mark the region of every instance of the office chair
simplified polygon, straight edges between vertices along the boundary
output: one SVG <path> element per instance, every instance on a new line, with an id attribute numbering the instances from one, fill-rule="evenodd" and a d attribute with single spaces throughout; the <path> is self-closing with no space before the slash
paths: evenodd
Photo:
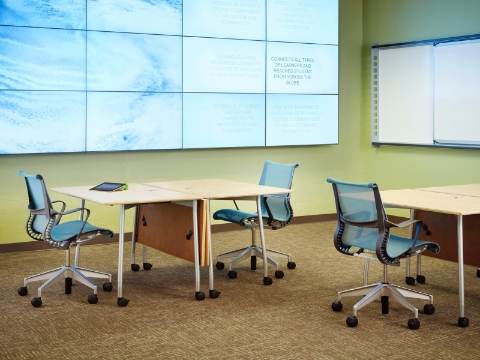
<path id="1" fill-rule="evenodd" d="M 237 277 L 236 271 L 232 270 L 232 265 L 243 260 L 249 256 L 251 260 L 251 270 L 256 270 L 256 263 L 257 257 L 262 258 L 262 248 L 256 245 L 256 231 L 261 224 L 264 228 L 275 230 L 280 229 L 288 225 L 293 217 L 293 210 L 291 206 L 289 193 L 275 195 L 266 195 L 261 197 L 262 220 L 259 220 L 258 212 L 252 213 L 239 210 L 235 200 L 234 202 L 236 209 L 223 209 L 216 211 L 213 215 L 214 220 L 221 220 L 229 222 L 251 229 L 252 235 L 252 244 L 246 247 L 220 254 L 217 257 L 216 268 L 220 270 L 224 268 L 225 264 L 218 260 L 226 258 L 233 257 L 235 258 L 229 262 L 229 268 L 228 277 L 232 279 Z M 266 161 L 262 173 L 259 183 L 261 185 L 290 189 L 291 188 L 294 171 L 298 164 L 282 164 Z M 269 263 L 275 266 L 275 278 L 283 278 L 284 274 L 279 268 L 278 263 L 273 257 L 274 256 L 287 259 L 287 265 L 288 269 L 295 269 L 296 265 L 291 259 L 289 254 L 273 250 L 267 249 L 267 259 Z M 269 278 L 264 278 L 265 285 L 270 285 L 273 281 Z"/>
<path id="2" fill-rule="evenodd" d="M 430 301 L 424 307 L 424 313 L 428 315 L 434 315 L 433 296 L 428 294 L 405 288 L 388 282 L 387 271 L 388 266 L 400 266 L 400 259 L 412 257 L 426 250 L 436 253 L 440 251 L 439 245 L 433 242 L 417 240 L 422 228 L 422 222 L 415 220 L 408 220 L 399 224 L 395 224 L 389 221 L 385 212 L 378 187 L 376 183 L 360 184 L 343 182 L 328 178 L 327 182 L 332 184 L 338 219 L 338 223 L 334 235 L 334 244 L 337 250 L 343 254 L 370 259 L 377 259 L 383 264 L 383 278 L 382 282 L 339 292 L 337 301 L 332 302 L 332 310 L 341 311 L 343 307 L 341 301 L 342 297 L 351 296 L 362 296 L 364 297 L 353 306 L 353 316 L 349 316 L 346 321 L 348 326 L 353 327 L 358 325 L 357 311 L 377 299 L 381 298 L 382 314 L 388 314 L 389 296 L 414 313 L 414 318 L 408 319 L 408 328 L 413 329 L 418 329 L 420 325 L 418 318 L 418 309 L 406 298 L 415 298 Z M 413 238 L 406 238 L 390 234 L 390 229 L 394 227 L 404 227 L 412 224 L 416 224 L 415 234 Z"/>
<path id="3" fill-rule="evenodd" d="M 43 177 L 39 175 L 28 175 L 19 170 L 19 175 L 25 178 L 28 193 L 29 203 L 28 207 L 30 214 L 26 224 L 26 229 L 29 236 L 35 240 L 46 242 L 49 247 L 66 251 L 66 265 L 24 278 L 24 286 L 18 289 L 19 296 L 24 296 L 28 294 L 27 284 L 34 281 L 47 280 L 38 289 L 38 295 L 31 300 L 33 307 L 40 307 L 42 303 L 42 291 L 65 278 L 65 294 L 71 294 L 72 283 L 74 279 L 92 289 L 94 293 L 89 295 L 87 300 L 91 304 L 98 303 L 97 286 L 87 277 L 107 279 L 103 286 L 103 291 L 111 291 L 113 287 L 111 281 L 111 274 L 70 265 L 70 248 L 90 240 L 99 235 L 103 235 L 112 238 L 113 234 L 112 230 L 97 227 L 87 222 L 91 211 L 86 208 L 78 208 L 65 211 L 66 204 L 62 201 L 51 201 L 48 194 Z M 61 216 L 79 211 L 86 213 L 85 220 L 76 220 L 60 223 Z M 55 210 L 52 203 L 63 203 L 60 211 Z"/>

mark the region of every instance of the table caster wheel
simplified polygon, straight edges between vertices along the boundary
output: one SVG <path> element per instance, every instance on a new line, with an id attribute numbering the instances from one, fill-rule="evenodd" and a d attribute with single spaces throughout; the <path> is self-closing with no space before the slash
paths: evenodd
<path id="1" fill-rule="evenodd" d="M 119 298 L 118 297 L 117 302 L 118 306 L 123 307 L 127 306 L 127 305 L 129 302 L 129 300 L 123 297 Z"/>
<path id="2" fill-rule="evenodd" d="M 151 270 L 152 266 L 152 264 L 147 262 L 148 263 L 143 263 L 143 269 L 146 270 Z"/>
<path id="3" fill-rule="evenodd" d="M 409 285 L 414 285 L 415 283 L 415 278 L 411 277 L 406 277 L 406 283 Z"/>
<path id="4" fill-rule="evenodd" d="M 131 264 L 131 270 L 135 272 L 139 271 L 140 270 L 140 266 L 137 264 Z"/>
<path id="5" fill-rule="evenodd" d="M 201 301 L 205 299 L 205 294 L 202 292 L 196 292 L 195 295 L 196 300 Z"/>
<path id="6" fill-rule="evenodd" d="M 465 317 L 459 317 L 458 320 L 458 326 L 464 328 L 468 327 L 469 323 L 469 319 Z"/>
<path id="7" fill-rule="evenodd" d="M 268 277 L 264 277 L 263 281 L 264 285 L 271 285 L 273 282 L 272 278 Z"/>
<path id="8" fill-rule="evenodd" d="M 417 275 L 416 277 L 416 281 L 420 284 L 424 284 L 426 281 L 426 280 L 425 276 L 421 275 Z"/>
<path id="9" fill-rule="evenodd" d="M 214 289 L 213 290 L 209 290 L 209 294 L 210 298 L 214 298 L 212 299 L 218 298 L 221 292 L 218 291 Z"/>

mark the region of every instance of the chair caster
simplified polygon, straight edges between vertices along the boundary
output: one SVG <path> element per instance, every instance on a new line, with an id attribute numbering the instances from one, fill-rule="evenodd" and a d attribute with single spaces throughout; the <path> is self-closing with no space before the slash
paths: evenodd
<path id="1" fill-rule="evenodd" d="M 205 294 L 202 292 L 196 292 L 195 295 L 196 300 L 201 301 L 205 299 Z"/>
<path id="2" fill-rule="evenodd" d="M 464 328 L 468 327 L 469 323 L 469 319 L 465 317 L 459 317 L 458 320 L 458 326 Z"/>
<path id="3" fill-rule="evenodd" d="M 418 319 L 416 318 L 412 318 L 408 320 L 408 325 L 409 329 L 411 329 L 415 330 L 419 328 L 420 327 L 420 323 Z"/>
<path id="4" fill-rule="evenodd" d="M 358 318 L 357 320 L 356 316 L 349 316 L 348 318 L 347 316 L 346 322 L 349 327 L 356 327 L 358 324 Z"/>
<path id="5" fill-rule="evenodd" d="M 146 270 L 151 270 L 152 266 L 152 264 L 147 262 L 148 263 L 143 263 L 143 269 Z"/>
<path id="6" fill-rule="evenodd" d="M 279 270 L 275 271 L 275 277 L 279 279 L 283 278 L 284 276 L 284 272 Z"/>
<path id="7" fill-rule="evenodd" d="M 415 283 L 415 278 L 411 277 L 406 277 L 406 283 L 409 285 L 414 285 Z"/>
<path id="8" fill-rule="evenodd" d="M 426 280 L 425 276 L 421 275 L 417 275 L 416 277 L 416 281 L 420 284 L 424 284 L 426 281 Z"/>
<path id="9" fill-rule="evenodd" d="M 104 291 L 109 292 L 113 290 L 113 286 L 111 282 L 108 282 L 104 283 L 102 287 Z"/>
<path id="10" fill-rule="evenodd" d="M 214 298 L 212 299 L 218 298 L 221 292 L 218 291 L 214 289 L 213 290 L 209 290 L 209 294 L 210 298 Z"/>
<path id="11" fill-rule="evenodd" d="M 92 304 L 96 304 L 98 301 L 98 296 L 95 294 L 90 294 L 88 297 L 88 303 Z"/>
<path id="12" fill-rule="evenodd" d="M 222 262 L 218 262 L 216 263 L 216 267 L 219 271 L 220 270 L 224 269 L 225 264 Z"/>
<path id="13" fill-rule="evenodd" d="M 19 287 L 17 291 L 20 296 L 26 296 L 28 294 L 28 290 L 27 287 Z"/>
<path id="14" fill-rule="evenodd" d="M 287 268 L 290 269 L 295 269 L 296 267 L 296 263 L 294 262 L 288 262 L 287 264 Z"/>
<path id="15" fill-rule="evenodd" d="M 264 285 L 271 285 L 273 282 L 272 278 L 268 277 L 264 277 L 263 281 Z"/>
<path id="16" fill-rule="evenodd" d="M 477 269 L 476 274 L 477 277 L 480 277 L 480 269 Z"/>
<path id="17" fill-rule="evenodd" d="M 341 301 L 336 301 L 332 302 L 331 306 L 333 311 L 338 312 L 342 311 L 343 307 L 343 303 L 342 305 Z"/>
<path id="18" fill-rule="evenodd" d="M 117 299 L 117 305 L 121 307 L 124 307 L 128 305 L 129 301 L 129 300 L 123 297 Z"/>
<path id="19" fill-rule="evenodd" d="M 31 300 L 31 304 L 35 307 L 40 307 L 42 305 L 42 301 L 40 297 L 35 297 Z"/>
<path id="20" fill-rule="evenodd" d="M 135 272 L 139 271 L 140 270 L 140 266 L 137 264 L 131 264 L 131 270 Z"/>
<path id="21" fill-rule="evenodd" d="M 231 279 L 235 279 L 237 276 L 237 272 L 232 270 L 228 272 L 228 277 Z"/>
<path id="22" fill-rule="evenodd" d="M 424 307 L 424 313 L 428 315 L 433 315 L 435 312 L 435 308 L 433 304 L 426 304 Z"/>

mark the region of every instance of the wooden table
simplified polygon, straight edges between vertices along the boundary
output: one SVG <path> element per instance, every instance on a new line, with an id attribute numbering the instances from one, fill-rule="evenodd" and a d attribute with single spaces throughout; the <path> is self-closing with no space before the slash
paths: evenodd
<path id="1" fill-rule="evenodd" d="M 464 300 L 464 268 L 463 245 L 463 216 L 480 214 L 480 185 L 476 184 L 471 185 L 465 185 L 425 188 L 382 191 L 381 195 L 384 205 L 411 209 L 411 216 L 413 219 L 415 210 L 422 210 L 436 213 L 449 214 L 456 217 L 457 246 L 458 250 L 459 299 L 459 314 L 458 325 L 461 327 L 467 327 L 470 321 L 465 317 Z"/>
<path id="2" fill-rule="evenodd" d="M 89 189 L 94 185 L 87 186 L 65 187 L 54 188 L 51 190 L 81 199 L 81 207 L 85 206 L 85 200 L 105 205 L 119 205 L 120 211 L 118 270 L 117 305 L 126 306 L 130 301 L 123 297 L 123 267 L 124 233 L 125 210 L 132 208 L 136 209 L 139 204 L 149 204 L 192 201 L 195 271 L 195 296 L 197 300 L 203 300 L 205 296 L 200 290 L 199 239 L 197 208 L 198 200 L 205 200 L 209 203 L 209 199 L 241 199 L 254 198 L 257 202 L 257 210 L 261 213 L 260 196 L 268 194 L 278 194 L 291 192 L 291 190 L 219 179 L 206 179 L 202 180 L 178 181 L 161 182 L 144 184 L 128 184 L 128 190 L 112 192 L 93 191 Z M 209 262 L 209 293 L 212 298 L 218 297 L 219 292 L 214 289 L 213 268 L 213 261 Z M 206 218 L 207 224 L 208 238 L 211 238 L 209 207 L 208 205 Z M 268 264 L 266 258 L 266 252 L 264 252 L 264 277 L 268 277 Z M 260 234 L 263 248 L 265 248 L 264 228 L 260 227 Z M 212 259 L 211 241 L 208 241 L 208 248 L 209 258 Z M 132 237 L 135 234 L 135 221 Z"/>

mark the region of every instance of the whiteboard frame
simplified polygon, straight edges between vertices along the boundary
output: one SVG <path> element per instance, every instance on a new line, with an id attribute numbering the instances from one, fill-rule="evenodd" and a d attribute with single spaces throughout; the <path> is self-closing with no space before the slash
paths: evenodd
<path id="1" fill-rule="evenodd" d="M 373 147 L 378 147 L 383 145 L 396 146 L 413 146 L 418 147 L 441 148 L 470 149 L 480 150 L 480 144 L 470 143 L 439 143 L 434 141 L 432 144 L 426 144 L 395 142 L 380 142 L 379 136 L 381 125 L 381 121 L 378 116 L 379 102 L 380 101 L 379 94 L 379 49 L 418 46 L 430 44 L 435 46 L 436 45 L 450 42 L 477 41 L 480 39 L 480 34 L 467 35 L 454 37 L 430 39 L 417 41 L 398 43 L 386 44 L 380 45 L 376 43 L 371 45 L 370 71 L 371 105 L 371 142 Z"/>

